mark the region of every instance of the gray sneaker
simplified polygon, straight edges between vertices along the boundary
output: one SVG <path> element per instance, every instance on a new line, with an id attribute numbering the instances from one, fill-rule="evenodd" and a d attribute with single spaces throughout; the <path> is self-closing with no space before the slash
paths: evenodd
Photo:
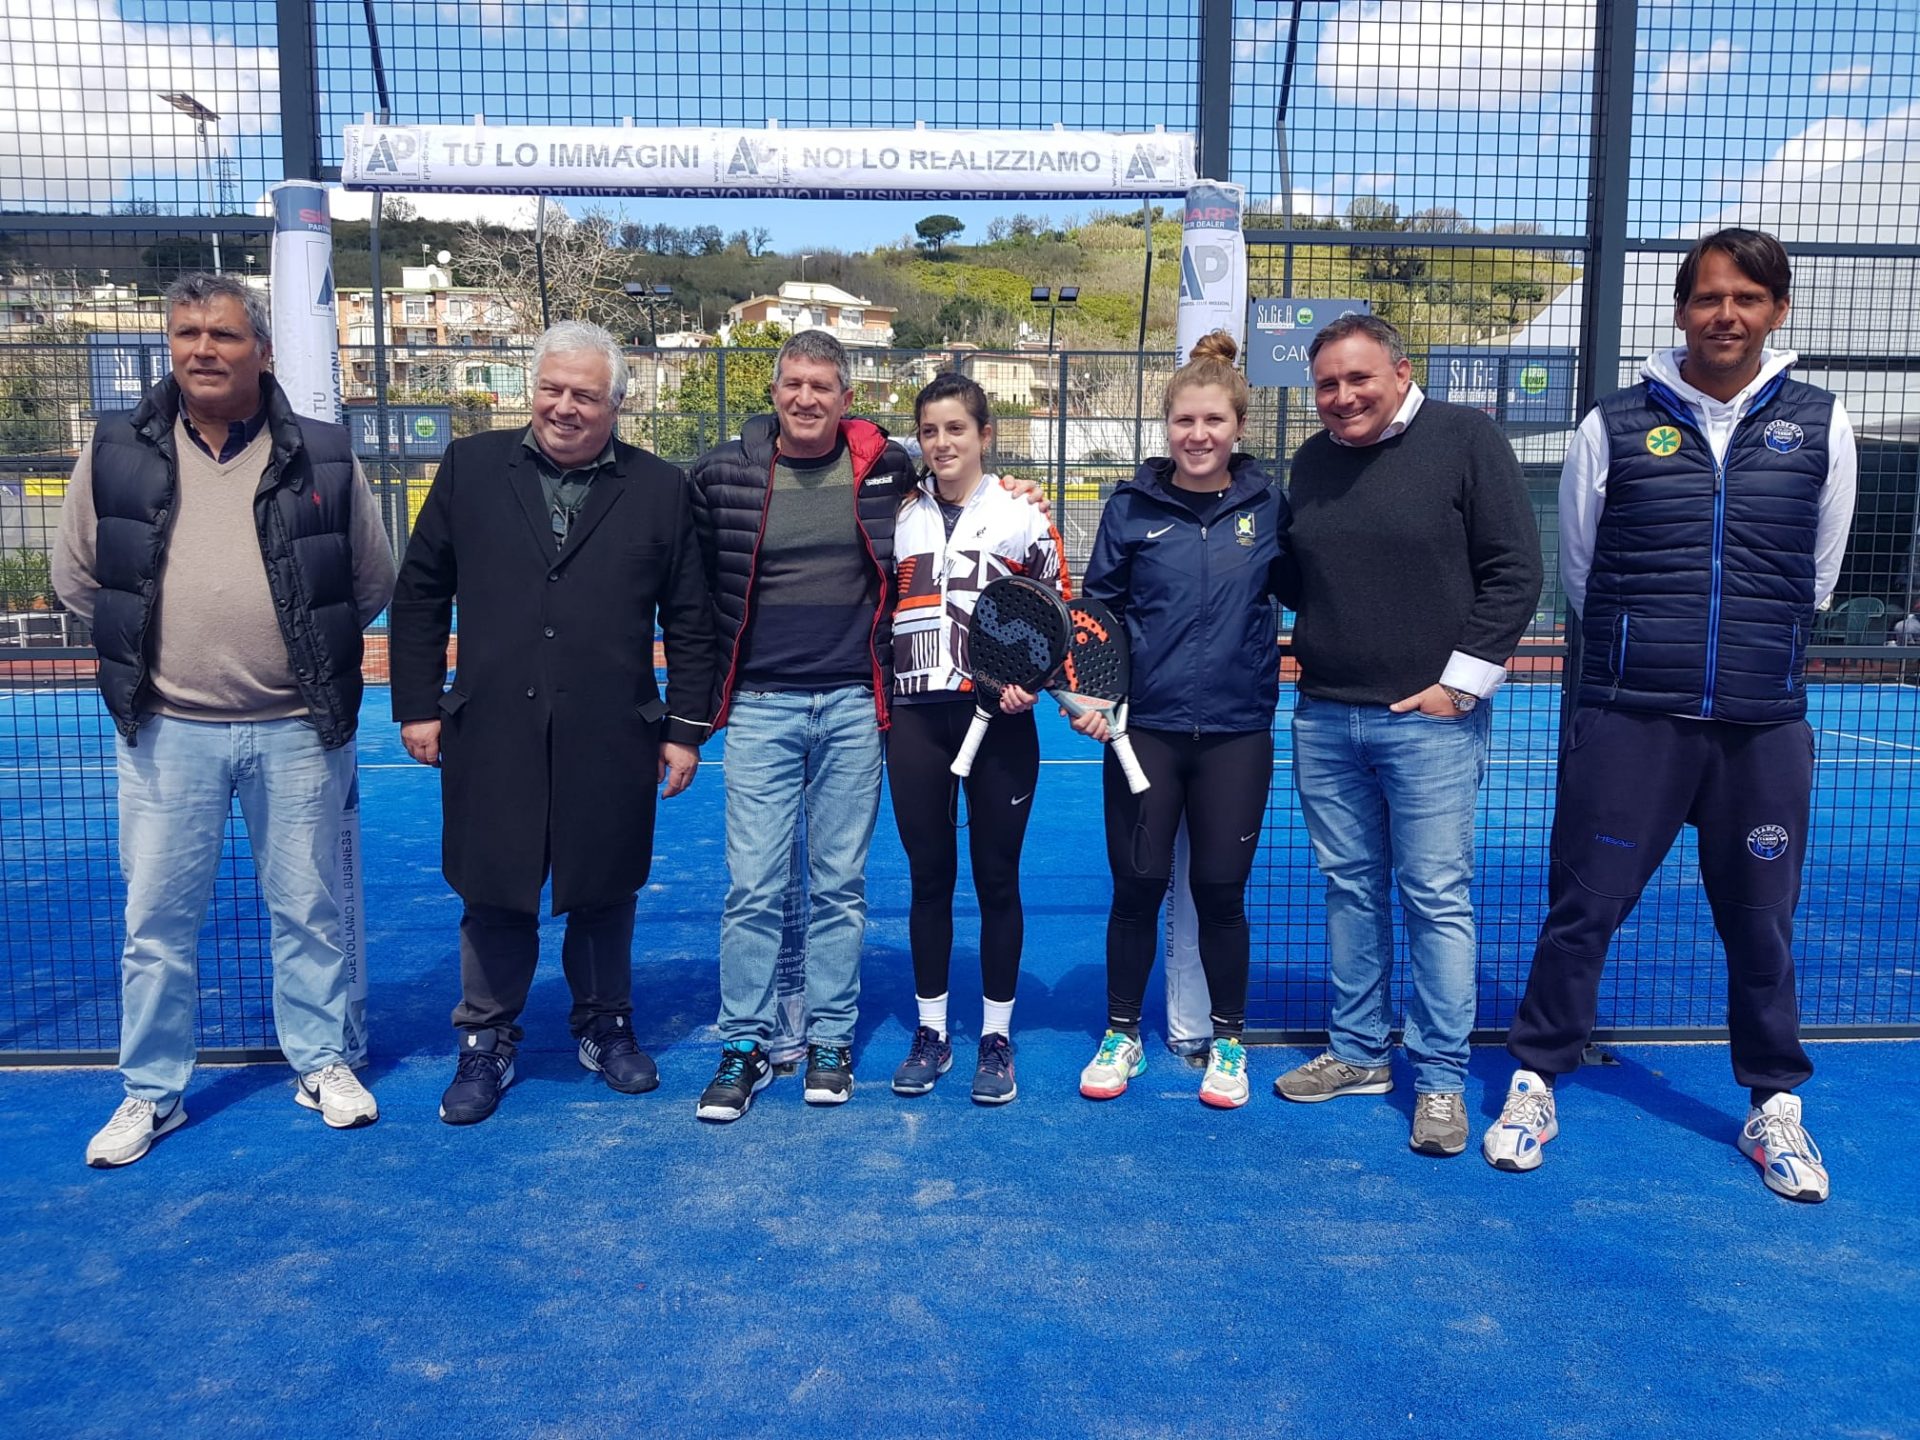
<path id="1" fill-rule="evenodd" d="M 1467 1143 L 1468 1125 L 1462 1094 L 1450 1093 L 1422 1093 L 1417 1096 L 1410 1138 L 1410 1148 L 1419 1153 L 1438 1156 L 1453 1156 L 1462 1153 Z"/>
<path id="2" fill-rule="evenodd" d="M 1315 1103 L 1346 1095 L 1376 1095 L 1391 1092 L 1393 1085 L 1389 1066 L 1365 1067 L 1352 1065 L 1340 1060 L 1329 1051 L 1282 1075 L 1274 1083 L 1275 1093 L 1284 1099 L 1302 1103 Z"/>

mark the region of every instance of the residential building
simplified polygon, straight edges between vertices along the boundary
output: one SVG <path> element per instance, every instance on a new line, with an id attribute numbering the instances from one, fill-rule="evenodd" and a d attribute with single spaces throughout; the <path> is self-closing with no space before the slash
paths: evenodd
<path id="1" fill-rule="evenodd" d="M 809 329 L 825 329 L 850 348 L 884 349 L 892 346 L 895 308 L 878 305 L 830 285 L 788 281 L 780 286 L 777 295 L 756 295 L 730 308 L 720 336 L 725 344 L 735 325 L 774 323 L 791 332 Z"/>

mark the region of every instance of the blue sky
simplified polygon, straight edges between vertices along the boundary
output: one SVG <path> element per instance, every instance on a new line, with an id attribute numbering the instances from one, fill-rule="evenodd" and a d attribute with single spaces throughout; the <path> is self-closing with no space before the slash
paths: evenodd
<path id="1" fill-rule="evenodd" d="M 380 0 L 378 13 L 398 119 L 463 123 L 479 112 L 496 122 L 679 124 L 945 126 L 1192 129 L 1199 47 L 1193 0 L 979 0 L 969 12 L 932 0 L 791 6 L 777 0 L 477 4 Z M 1483 225 L 1522 223 L 1565 234 L 1584 230 L 1591 4 L 1384 2 L 1305 5 L 1288 131 L 1296 207 L 1337 214 L 1357 195 L 1378 195 L 1406 213 L 1444 205 Z M 191 121 L 155 101 L 156 91 L 191 92 L 222 112 L 211 146 L 229 158 L 238 199 L 247 204 L 278 172 L 280 146 L 273 0 L 0 0 L 8 65 L 1 66 L 0 144 L 21 158 L 17 172 L 0 162 L 0 206 L 107 209 L 146 197 L 167 211 L 199 209 L 211 182 Z M 1909 1 L 1686 4 L 1641 0 L 1634 229 L 1664 234 L 1746 195 L 1787 194 L 1821 168 L 1896 149 L 1920 165 L 1914 105 L 1920 8 Z M 766 226 L 781 249 L 857 249 L 896 240 L 934 207 L 959 214 L 976 237 L 995 213 L 1080 213 L 1105 204 L 630 200 L 627 218 L 681 225 Z M 1236 6 L 1233 178 L 1264 200 L 1280 191 L 1273 121 L 1290 5 L 1243 0 Z M 359 0 L 318 3 L 323 152 L 337 160 L 339 127 L 375 106 Z"/>

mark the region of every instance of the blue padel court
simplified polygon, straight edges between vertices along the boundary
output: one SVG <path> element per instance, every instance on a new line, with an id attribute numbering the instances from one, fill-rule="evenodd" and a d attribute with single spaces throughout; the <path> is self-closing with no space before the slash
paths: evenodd
<path id="1" fill-rule="evenodd" d="M 1776 1199 L 1732 1143 L 1747 1108 L 1721 1044 L 1619 1044 L 1561 1088 L 1561 1136 L 1531 1176 L 1409 1152 L 1410 1076 L 1390 1095 L 1303 1108 L 1274 1099 L 1270 1082 L 1311 1048 L 1255 1047 L 1251 1104 L 1223 1114 L 1196 1103 L 1199 1072 L 1165 1050 L 1150 998 L 1147 1071 L 1118 1101 L 1091 1104 L 1075 1088 L 1103 1024 L 1105 877 L 1096 750 L 1046 715 L 1039 806 L 1026 848 L 1027 952 L 1014 1023 L 1019 1100 L 987 1111 L 966 1098 L 980 1003 L 964 879 L 953 982 L 956 1070 L 917 1101 L 886 1088 L 913 1027 L 904 859 L 884 808 L 874 847 L 854 1100 L 838 1110 L 808 1110 L 794 1078 L 778 1079 L 735 1126 L 701 1126 L 692 1109 L 716 1059 L 718 917 L 725 887 L 718 743 L 689 794 L 666 803 L 635 949 L 636 1032 L 664 1075 L 652 1095 L 615 1095 L 574 1059 L 556 947 L 531 996 L 516 1084 L 487 1123 L 455 1130 L 435 1118 L 451 1062 L 458 906 L 439 875 L 436 775 L 407 761 L 374 690 L 360 744 L 375 1127 L 334 1133 L 296 1104 L 283 1066 L 203 1067 L 186 1095 L 190 1121 L 128 1170 L 88 1171 L 81 1150 L 120 1095 L 111 1070 L 42 1068 L 2 1074 L 0 1405 L 19 1436 L 227 1435 L 1314 1436 L 1920 1436 L 1920 1174 L 1910 1156 L 1920 1114 L 1909 1042 L 1817 1042 L 1806 1116 L 1833 1175 L 1833 1199 L 1810 1208 Z M 117 927 L 110 738 L 90 689 L 0 694 L 11 1006 L 0 1027 L 11 1049 L 113 1047 Z M 1834 682 L 1813 691 L 1821 767 L 1802 928 L 1808 1020 L 1829 1024 L 1911 1021 L 1919 881 L 1910 814 L 1920 689 Z M 1559 687 L 1515 683 L 1503 693 L 1482 817 L 1482 1025 L 1506 1023 L 1542 904 Z M 1291 798 L 1286 727 L 1276 727 L 1276 785 L 1255 890 L 1254 1025 L 1289 1031 L 1323 1023 L 1318 887 Z M 1718 955 L 1682 852 L 1623 938 L 1603 1022 L 1621 1029 L 1716 1026 Z M 203 948 L 203 1033 L 209 1045 L 265 1044 L 263 950 L 243 845 L 226 874 Z M 1496 1115 L 1510 1064 L 1493 1045 L 1476 1049 L 1466 1099 L 1475 1134 Z"/>

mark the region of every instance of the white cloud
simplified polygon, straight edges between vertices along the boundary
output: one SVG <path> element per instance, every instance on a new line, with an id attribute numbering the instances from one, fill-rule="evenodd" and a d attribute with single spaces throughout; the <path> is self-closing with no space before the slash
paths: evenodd
<path id="1" fill-rule="evenodd" d="M 1874 74 L 1873 65 L 1861 63 L 1830 71 L 1816 78 L 1814 85 L 1816 93 L 1849 93 L 1865 87 Z"/>
<path id="2" fill-rule="evenodd" d="M 232 138 L 277 129 L 279 76 L 276 49 L 235 46 L 203 26 L 135 23 L 122 20 L 111 0 L 36 0 L 36 4 L 0 7 L 0 154 L 14 159 L 0 174 L 0 205 L 83 211 L 107 209 L 136 176 L 179 174 L 184 196 L 207 182 L 194 121 L 157 98 L 160 93 L 187 93 L 218 114 L 215 154 L 231 150 Z"/>
<path id="3" fill-rule="evenodd" d="M 523 195 L 418 193 L 397 196 L 412 206 L 417 217 L 424 220 L 462 222 L 475 220 L 522 229 L 531 229 L 535 222 L 537 198 Z M 372 193 L 330 187 L 328 193 L 330 216 L 336 220 L 365 221 L 371 216 Z M 562 207 L 558 201 L 548 200 L 549 216 Z"/>
<path id="4" fill-rule="evenodd" d="M 581 3 L 528 4 L 514 3 L 510 0 L 447 0 L 437 6 L 439 18 L 447 24 L 464 25 L 478 29 L 484 39 L 496 39 L 528 27 L 528 10 L 536 12 L 532 18 L 536 26 L 565 32 L 586 24 L 590 7 Z"/>
<path id="5" fill-rule="evenodd" d="M 1788 241 L 1855 241 L 1861 243 L 1907 243 L 1920 231 L 1920 102 L 1868 123 L 1832 117 L 1815 122 L 1785 141 L 1762 165 L 1725 185 L 1728 204 L 1700 232 L 1732 223 L 1766 228 Z"/>
<path id="6" fill-rule="evenodd" d="M 1534 3 L 1452 3 L 1448 0 L 1349 0 L 1321 27 L 1316 40 L 1316 79 L 1344 103 L 1365 106 L 1397 104 L 1439 109 L 1508 110 L 1531 105 L 1566 88 L 1587 65 L 1596 10 L 1591 0 L 1545 5 Z"/>
<path id="7" fill-rule="evenodd" d="M 1729 72 L 1739 52 L 1728 39 L 1717 39 L 1704 52 L 1673 51 L 1656 76 L 1650 89 L 1650 98 L 1657 107 L 1663 108 L 1682 100 L 1693 92 L 1698 84 L 1713 75 Z"/>

